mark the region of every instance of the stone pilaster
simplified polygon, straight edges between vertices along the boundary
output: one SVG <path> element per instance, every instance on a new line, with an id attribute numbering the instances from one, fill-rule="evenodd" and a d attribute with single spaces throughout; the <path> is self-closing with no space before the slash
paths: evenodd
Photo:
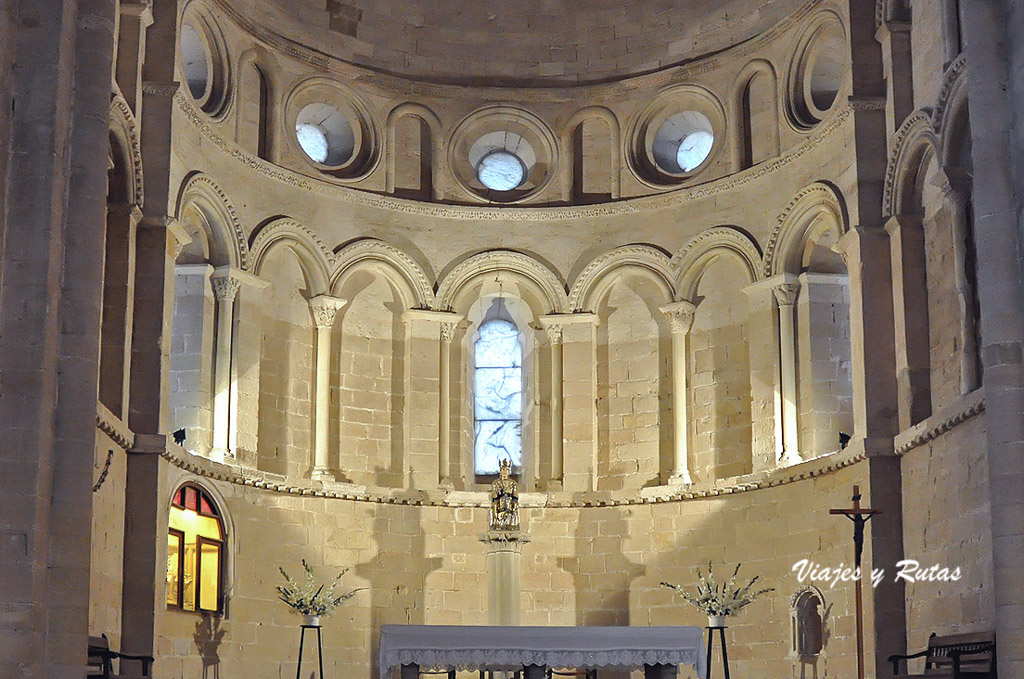
<path id="1" fill-rule="evenodd" d="M 673 466 L 669 482 L 675 484 L 689 485 L 693 483 L 689 468 L 688 452 L 689 436 L 688 405 L 688 366 L 689 360 L 688 337 L 693 324 L 696 305 L 688 300 L 682 300 L 664 306 L 660 309 L 670 320 L 672 351 L 673 435 Z"/>
<path id="2" fill-rule="evenodd" d="M 757 472 L 776 468 L 784 450 L 783 444 L 781 378 L 779 346 L 779 320 L 773 288 L 785 280 L 783 276 L 777 276 L 750 285 L 743 290 L 748 298 L 748 321 L 753 328 L 762 328 L 763 332 L 751 333 L 749 338 L 752 434 L 752 471 Z"/>
<path id="3" fill-rule="evenodd" d="M 452 344 L 458 325 L 458 320 L 440 322 L 440 344 L 438 442 L 438 478 L 441 485 L 447 487 L 452 485 L 451 474 L 451 358 Z"/>
<path id="4" fill-rule="evenodd" d="M 563 351 L 573 359 L 563 364 L 563 457 L 563 486 L 565 490 L 583 491 L 596 490 L 598 437 L 597 432 L 597 375 L 596 362 L 598 315 L 591 313 L 578 313 L 563 316 Z"/>
<path id="5" fill-rule="evenodd" d="M 319 295 L 308 300 L 315 327 L 315 343 L 316 347 L 314 377 L 315 388 L 314 399 L 314 454 L 311 475 L 314 479 L 325 480 L 335 480 L 329 468 L 328 457 L 330 374 L 330 340 L 331 330 L 338 311 L 344 306 L 347 301 L 327 295 Z"/>

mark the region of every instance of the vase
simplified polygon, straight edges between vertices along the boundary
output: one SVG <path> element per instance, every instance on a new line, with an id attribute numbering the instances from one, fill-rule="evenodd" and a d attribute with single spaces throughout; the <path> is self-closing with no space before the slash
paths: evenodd
<path id="1" fill-rule="evenodd" d="M 302 624 L 305 626 L 320 627 L 320 615 L 304 614 Z"/>
<path id="2" fill-rule="evenodd" d="M 725 627 L 726 616 L 722 615 L 708 615 L 708 627 Z"/>

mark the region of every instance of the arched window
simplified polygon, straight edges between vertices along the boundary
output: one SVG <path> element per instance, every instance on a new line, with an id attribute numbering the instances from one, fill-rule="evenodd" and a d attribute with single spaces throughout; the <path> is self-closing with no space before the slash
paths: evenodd
<path id="1" fill-rule="evenodd" d="M 518 329 L 513 321 L 503 318 L 491 318 L 480 325 L 474 348 L 475 368 L 474 392 L 475 398 L 474 418 L 475 430 L 475 474 L 489 475 L 498 473 L 500 459 L 509 458 L 514 468 L 521 468 L 522 462 L 521 432 L 522 428 L 522 351 Z"/>
<path id="2" fill-rule="evenodd" d="M 167 605 L 187 611 L 201 611 L 220 612 L 222 608 L 222 595 L 224 548 L 224 533 L 220 513 L 207 493 L 196 486 L 185 485 L 175 493 L 169 513 L 167 582 Z"/>
<path id="3" fill-rule="evenodd" d="M 792 654 L 804 658 L 814 657 L 822 653 L 825 639 L 823 614 L 824 607 L 821 595 L 816 589 L 806 588 L 797 593 L 791 603 Z"/>

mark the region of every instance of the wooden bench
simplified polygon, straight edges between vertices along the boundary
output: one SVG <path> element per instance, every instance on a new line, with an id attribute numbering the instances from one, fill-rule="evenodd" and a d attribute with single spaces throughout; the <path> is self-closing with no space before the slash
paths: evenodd
<path id="1" fill-rule="evenodd" d="M 954 679 L 996 678 L 996 649 L 994 632 L 975 633 L 945 636 L 938 636 L 934 633 L 930 636 L 927 650 L 909 655 L 892 655 L 887 660 L 892 663 L 894 679 L 904 679 L 910 677 L 950 677 Z M 906 668 L 906 660 L 920 657 L 925 657 L 924 673 L 916 675 L 900 674 L 899 669 L 900 660 Z"/>
<path id="2" fill-rule="evenodd" d="M 138 661 L 142 663 L 142 672 L 141 677 L 151 677 L 151 666 L 155 659 L 151 656 L 133 655 L 120 653 L 109 648 L 109 642 L 105 634 L 98 637 L 89 636 L 87 670 L 87 677 L 101 677 L 105 679 L 116 679 L 119 675 L 114 673 L 113 660 L 125 660 Z"/>

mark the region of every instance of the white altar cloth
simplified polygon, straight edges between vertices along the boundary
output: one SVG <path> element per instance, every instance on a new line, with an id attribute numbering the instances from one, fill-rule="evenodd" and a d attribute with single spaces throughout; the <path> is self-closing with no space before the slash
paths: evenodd
<path id="1" fill-rule="evenodd" d="M 703 642 L 703 629 L 698 627 L 578 627 L 382 625 L 379 648 L 379 668 L 382 679 L 388 679 L 391 669 L 406 664 L 417 664 L 422 669 L 475 669 L 519 670 L 524 665 L 541 665 L 557 668 L 641 668 L 645 665 L 691 665 L 701 679 L 706 675 L 706 654 Z"/>

